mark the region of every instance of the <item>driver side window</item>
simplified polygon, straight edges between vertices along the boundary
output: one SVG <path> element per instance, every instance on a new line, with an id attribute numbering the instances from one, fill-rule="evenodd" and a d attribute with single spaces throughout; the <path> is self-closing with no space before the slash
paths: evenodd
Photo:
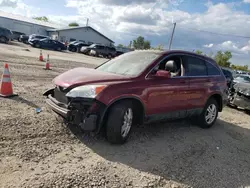
<path id="1" fill-rule="evenodd" d="M 179 55 L 174 55 L 172 56 L 171 56 L 162 60 L 156 67 L 153 71 L 155 73 L 159 70 L 167 71 L 171 73 L 171 77 L 176 77 L 185 76 L 185 70 L 184 65 L 182 59 L 183 58 Z"/>

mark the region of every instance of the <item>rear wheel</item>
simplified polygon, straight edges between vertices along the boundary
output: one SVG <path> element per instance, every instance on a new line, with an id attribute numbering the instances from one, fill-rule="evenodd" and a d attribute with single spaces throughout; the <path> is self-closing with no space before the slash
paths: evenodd
<path id="1" fill-rule="evenodd" d="M 128 101 L 124 101 L 116 104 L 112 106 L 109 112 L 107 121 L 106 126 L 106 137 L 109 142 L 115 144 L 122 144 L 126 142 L 130 134 L 133 122 L 133 116 L 134 114 L 132 102 Z"/>
<path id="2" fill-rule="evenodd" d="M 8 39 L 6 37 L 2 36 L 0 38 L 0 42 L 5 43 L 5 45 L 8 41 Z"/>
<path id="3" fill-rule="evenodd" d="M 209 99 L 203 110 L 203 112 L 197 117 L 192 118 L 192 122 L 195 124 L 199 125 L 202 128 L 208 128 L 212 127 L 215 123 L 217 119 L 218 115 L 218 104 L 216 100 L 212 98 L 210 99 Z"/>
<path id="4" fill-rule="evenodd" d="M 111 59 L 112 57 L 112 55 L 110 53 L 108 56 L 108 59 Z"/>

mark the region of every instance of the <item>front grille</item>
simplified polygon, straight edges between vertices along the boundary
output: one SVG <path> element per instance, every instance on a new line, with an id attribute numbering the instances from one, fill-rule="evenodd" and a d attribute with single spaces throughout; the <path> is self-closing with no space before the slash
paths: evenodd
<path id="1" fill-rule="evenodd" d="M 66 98 L 66 93 L 67 92 L 63 91 L 63 88 L 59 86 L 57 86 L 54 90 L 54 98 L 58 101 L 65 104 L 69 104 L 67 103 L 69 102 L 67 96 Z"/>

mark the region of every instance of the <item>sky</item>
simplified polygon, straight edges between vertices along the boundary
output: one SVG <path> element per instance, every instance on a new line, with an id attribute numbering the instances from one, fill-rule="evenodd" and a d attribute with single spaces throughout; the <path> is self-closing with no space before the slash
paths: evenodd
<path id="1" fill-rule="evenodd" d="M 201 50 L 208 54 L 214 54 L 219 50 L 225 51 L 228 50 L 233 53 L 232 63 L 240 65 L 248 65 L 250 68 L 250 0 L 42 0 L 0 0 L 0 10 L 29 17 L 40 16 L 47 16 L 51 22 L 58 23 L 65 26 L 72 22 L 77 22 L 81 25 L 85 26 L 87 18 L 89 18 L 89 25 L 96 29 L 119 44 L 128 45 L 130 41 L 136 38 L 140 35 L 151 42 L 152 46 L 161 44 L 168 48 L 169 41 L 173 27 L 173 23 L 176 22 L 176 28 L 173 40 L 172 49 L 195 50 Z"/>

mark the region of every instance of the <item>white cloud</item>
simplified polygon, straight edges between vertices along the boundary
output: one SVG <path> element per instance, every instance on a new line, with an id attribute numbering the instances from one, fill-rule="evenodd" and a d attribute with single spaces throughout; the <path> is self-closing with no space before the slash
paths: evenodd
<path id="1" fill-rule="evenodd" d="M 221 43 L 216 45 L 212 44 L 207 44 L 203 46 L 207 48 L 212 48 L 213 46 L 213 49 L 218 50 L 226 51 L 226 50 L 230 51 L 234 53 L 241 54 L 250 54 L 250 41 L 249 41 L 246 43 L 241 45 L 232 41 L 225 41 Z"/>
<path id="2" fill-rule="evenodd" d="M 9 12 L 15 14 L 19 14 L 27 17 L 31 17 L 36 16 L 36 15 L 40 9 L 38 8 L 32 7 L 24 3 L 23 0 L 0 0 L 0 10 L 5 12 Z"/>
<path id="3" fill-rule="evenodd" d="M 9 7 L 16 8 L 18 3 L 18 0 L 0 0 L 0 7 Z"/>
<path id="4" fill-rule="evenodd" d="M 178 10 L 178 7 L 184 0 L 140 0 L 126 0 L 122 1 L 108 0 L 67 0 L 66 7 L 76 8 L 78 13 L 77 17 L 80 23 L 85 24 L 86 17 L 90 17 L 90 25 L 100 28 L 101 32 L 106 33 L 111 37 L 124 33 L 130 33 L 131 35 L 139 33 L 142 35 L 164 35 L 169 34 L 172 28 L 172 21 L 177 22 L 177 30 L 184 30 L 187 28 L 191 28 L 211 31 L 212 32 L 217 32 L 230 34 L 247 35 L 249 34 L 250 22 L 250 15 L 243 12 L 234 11 L 230 5 L 221 3 L 217 4 L 207 3 L 207 12 L 191 14 L 190 13 Z M 164 8 L 168 6 L 168 11 Z"/>
<path id="5" fill-rule="evenodd" d="M 209 44 L 204 45 L 204 47 L 209 48 L 211 48 L 215 45 L 211 43 Z"/>
<path id="6" fill-rule="evenodd" d="M 250 3 L 250 0 L 243 0 L 244 3 Z"/>

